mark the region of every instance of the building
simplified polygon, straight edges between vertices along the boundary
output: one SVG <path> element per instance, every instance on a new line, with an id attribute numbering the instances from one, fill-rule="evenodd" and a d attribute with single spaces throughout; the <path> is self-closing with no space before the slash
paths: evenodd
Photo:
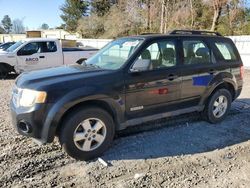
<path id="1" fill-rule="evenodd" d="M 26 34 L 0 34 L 0 42 L 2 42 L 2 43 L 14 41 L 14 42 L 19 41 L 26 38 Z"/>
<path id="2" fill-rule="evenodd" d="M 53 38 L 71 40 L 76 40 L 82 37 L 80 35 L 76 33 L 77 34 L 72 34 L 64 30 L 60 29 L 50 29 L 48 30 L 31 30 L 26 32 L 26 34 L 0 34 L 0 42 L 8 42 L 13 41 L 15 42 L 21 40 L 25 38 L 37 37 L 48 38 Z"/>

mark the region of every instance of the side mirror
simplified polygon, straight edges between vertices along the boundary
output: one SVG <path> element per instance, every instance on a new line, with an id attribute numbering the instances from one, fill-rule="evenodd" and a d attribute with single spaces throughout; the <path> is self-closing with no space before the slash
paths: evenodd
<path id="1" fill-rule="evenodd" d="M 148 59 L 140 59 L 136 60 L 136 61 L 133 66 L 130 70 L 132 72 L 141 72 L 149 70 L 151 65 L 151 61 Z"/>

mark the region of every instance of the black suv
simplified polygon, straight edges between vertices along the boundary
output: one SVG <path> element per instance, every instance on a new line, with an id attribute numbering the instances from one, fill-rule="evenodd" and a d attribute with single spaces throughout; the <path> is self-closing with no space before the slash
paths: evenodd
<path id="1" fill-rule="evenodd" d="M 170 116 L 197 111 L 210 123 L 217 123 L 223 120 L 228 113 L 232 102 L 238 97 L 242 89 L 243 79 L 243 65 L 237 49 L 231 39 L 223 37 L 218 33 L 199 31 L 176 30 L 166 35 L 151 34 L 121 38 L 109 43 L 95 55 L 80 65 L 66 66 L 22 74 L 17 79 L 13 91 L 11 102 L 11 108 L 14 125 L 20 134 L 34 138 L 42 143 L 49 143 L 53 141 L 55 136 L 58 136 L 62 146 L 69 155 L 79 160 L 88 160 L 101 155 L 111 144 L 116 131 L 124 129 L 130 126 Z"/>

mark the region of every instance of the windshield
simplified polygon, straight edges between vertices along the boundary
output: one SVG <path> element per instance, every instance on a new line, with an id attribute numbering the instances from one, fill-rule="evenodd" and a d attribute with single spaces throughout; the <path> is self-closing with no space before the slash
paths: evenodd
<path id="1" fill-rule="evenodd" d="M 13 44 L 11 43 L 6 43 L 1 45 L 0 44 L 0 49 L 6 50 L 8 48 Z"/>
<path id="2" fill-rule="evenodd" d="M 17 42 L 11 46 L 5 51 L 9 52 L 13 52 L 20 46 L 25 42 L 21 41 L 18 41 L 20 42 Z"/>
<path id="3" fill-rule="evenodd" d="M 141 43 L 142 43 L 143 39 L 135 38 L 123 38 L 111 42 L 108 44 L 92 57 L 87 60 L 84 64 L 86 65 L 90 65 L 99 67 L 105 69 L 109 69 L 114 70 L 118 69 L 124 65 L 124 64 L 130 56 Z"/>

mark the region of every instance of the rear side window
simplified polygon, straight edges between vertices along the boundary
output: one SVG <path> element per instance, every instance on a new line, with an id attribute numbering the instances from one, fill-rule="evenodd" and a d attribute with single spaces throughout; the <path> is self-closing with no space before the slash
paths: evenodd
<path id="1" fill-rule="evenodd" d="M 51 41 L 49 42 L 40 42 L 41 51 L 39 52 L 43 53 L 52 52 L 56 52 L 57 51 L 57 47 L 55 42 Z"/>
<path id="2" fill-rule="evenodd" d="M 224 42 L 215 42 L 215 44 L 217 48 L 221 54 L 224 59 L 224 60 L 233 61 L 237 60 L 237 57 L 235 53 L 234 49 L 231 44 Z"/>
<path id="3" fill-rule="evenodd" d="M 208 47 L 203 41 L 195 40 L 184 40 L 183 43 L 184 61 L 185 66 L 186 65 L 199 64 L 210 63 L 214 63 L 215 61 L 213 55 L 212 53 L 211 55 L 211 51 Z"/>

